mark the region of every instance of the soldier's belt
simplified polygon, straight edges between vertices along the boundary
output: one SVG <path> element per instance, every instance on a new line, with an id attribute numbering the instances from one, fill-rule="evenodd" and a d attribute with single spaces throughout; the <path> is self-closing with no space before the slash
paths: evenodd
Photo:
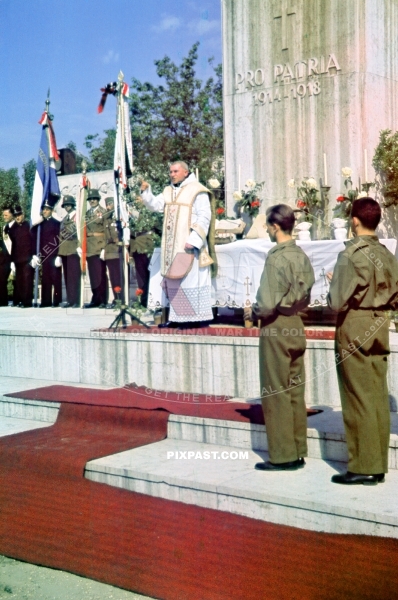
<path id="1" fill-rule="evenodd" d="M 87 233 L 87 237 L 93 237 L 91 236 L 100 237 L 105 237 L 103 233 Z"/>

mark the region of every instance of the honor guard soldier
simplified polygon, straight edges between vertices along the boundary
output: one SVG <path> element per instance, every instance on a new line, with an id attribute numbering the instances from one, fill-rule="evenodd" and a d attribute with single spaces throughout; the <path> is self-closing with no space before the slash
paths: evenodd
<path id="1" fill-rule="evenodd" d="M 33 281 L 34 271 L 31 265 L 32 255 L 32 244 L 29 224 L 25 220 L 25 216 L 21 206 L 15 206 L 14 211 L 15 223 L 9 231 L 9 235 L 12 242 L 11 251 L 11 259 L 15 266 L 15 272 L 13 302 L 14 306 L 23 308 L 32 306 L 33 292 Z"/>
<path id="2" fill-rule="evenodd" d="M 108 281 L 106 273 L 106 267 L 104 259 L 105 239 L 105 210 L 99 205 L 100 195 L 98 189 L 91 189 L 88 193 L 88 200 L 90 207 L 85 216 L 87 236 L 87 262 L 92 293 L 92 298 L 90 303 L 85 305 L 85 309 L 94 307 L 105 308 L 107 303 L 108 289 Z"/>
<path id="3" fill-rule="evenodd" d="M 120 254 L 119 250 L 120 246 L 119 234 L 117 224 L 114 208 L 114 199 L 108 196 L 105 200 L 107 212 L 105 222 L 105 227 L 106 243 L 104 251 L 104 259 L 108 270 L 112 288 L 114 290 L 121 287 L 121 273 Z"/>
<path id="4" fill-rule="evenodd" d="M 67 295 L 67 307 L 78 308 L 80 304 L 81 278 L 81 263 L 80 265 L 81 250 L 78 240 L 76 222 L 76 202 L 74 197 L 70 195 L 64 195 L 62 206 L 67 212 L 60 225 L 60 239 L 59 256 L 61 257 L 65 284 Z"/>
<path id="5" fill-rule="evenodd" d="M 59 196 L 51 194 L 42 207 L 41 214 L 43 219 L 41 223 L 35 226 L 31 229 L 32 237 L 32 252 L 33 256 L 31 265 L 35 267 L 42 264 L 42 280 L 41 307 L 58 307 L 62 300 L 62 274 L 61 270 L 62 262 L 60 257 L 58 256 L 59 244 L 60 222 L 52 216 L 55 205 L 59 200 Z M 39 244 L 39 252 L 37 255 L 37 239 L 39 226 L 40 227 Z"/>

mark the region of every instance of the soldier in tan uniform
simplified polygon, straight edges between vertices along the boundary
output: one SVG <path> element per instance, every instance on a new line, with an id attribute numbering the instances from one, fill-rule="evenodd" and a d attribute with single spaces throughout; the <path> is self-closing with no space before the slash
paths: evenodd
<path id="1" fill-rule="evenodd" d="M 80 304 L 81 272 L 80 258 L 81 252 L 77 235 L 76 220 L 76 202 L 73 196 L 65 195 L 63 199 L 62 207 L 68 212 L 61 222 L 60 229 L 60 245 L 58 254 L 61 258 L 67 295 L 67 306 L 74 308 L 78 308 Z"/>
<path id="2" fill-rule="evenodd" d="M 307 307 L 310 301 L 310 294 L 314 281 L 314 273 L 308 257 L 296 244 L 291 235 L 295 221 L 294 211 L 288 205 L 280 204 L 268 208 L 266 215 L 266 225 L 271 241 L 278 243 L 268 253 L 253 311 L 261 320 L 261 330 L 259 350 L 260 379 L 262 403 L 268 443 L 269 461 L 255 464 L 256 469 L 265 471 L 296 470 L 304 467 L 307 454 L 307 416 L 304 395 L 305 375 L 303 358 L 306 347 L 306 341 L 302 319 L 298 313 Z"/>
<path id="3" fill-rule="evenodd" d="M 104 252 L 106 266 L 108 270 L 112 288 L 113 289 L 121 287 L 121 273 L 119 236 L 114 208 L 114 199 L 108 196 L 105 200 L 107 211 L 105 215 L 105 254 Z"/>
<path id="4" fill-rule="evenodd" d="M 339 255 L 331 280 L 329 303 L 332 309 L 338 312 L 335 343 L 336 364 L 349 457 L 347 473 L 332 476 L 333 483 L 375 485 L 384 481 L 388 468 L 388 454 L 390 431 L 390 414 L 387 384 L 387 357 L 389 353 L 389 319 L 384 311 L 398 307 L 398 261 L 380 242 L 374 232 L 382 216 L 379 204 L 371 198 L 361 198 L 353 203 L 351 215 L 354 238 L 345 242 L 346 248 Z"/>
<path id="5" fill-rule="evenodd" d="M 93 295 L 90 304 L 84 306 L 87 308 L 98 307 L 105 308 L 107 303 L 108 285 L 108 281 L 106 273 L 105 258 L 105 215 L 106 211 L 99 205 L 100 195 L 97 189 L 91 189 L 88 194 L 88 200 L 90 204 L 90 208 L 86 214 L 87 248 L 87 262 L 91 287 Z"/>

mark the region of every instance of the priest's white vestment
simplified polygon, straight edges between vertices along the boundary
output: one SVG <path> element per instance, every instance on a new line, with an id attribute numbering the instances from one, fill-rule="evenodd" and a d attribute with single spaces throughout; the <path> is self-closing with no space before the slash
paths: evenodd
<path id="1" fill-rule="evenodd" d="M 207 251 L 207 236 L 211 219 L 211 212 L 209 196 L 205 188 L 198 183 L 194 174 L 190 174 L 181 184 L 167 186 L 162 194 L 154 196 L 149 186 L 141 195 L 146 206 L 153 211 L 164 212 L 164 219 L 161 254 L 163 282 L 163 286 L 170 304 L 169 321 L 182 322 L 209 321 L 213 319 L 211 295 L 211 277 L 209 264 L 212 262 Z M 183 264 L 189 258 L 185 255 L 184 246 L 186 242 L 194 247 L 193 259 L 183 277 L 178 277 L 178 263 Z"/>

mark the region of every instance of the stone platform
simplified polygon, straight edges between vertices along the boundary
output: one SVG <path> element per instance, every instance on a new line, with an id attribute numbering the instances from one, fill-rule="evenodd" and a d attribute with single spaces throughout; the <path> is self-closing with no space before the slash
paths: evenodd
<path id="1" fill-rule="evenodd" d="M 166 335 L 156 328 L 149 330 L 137 328 L 130 332 L 107 330 L 116 314 L 113 310 L 47 309 L 22 309 L 8 307 L 0 309 L 0 377 L 44 378 L 52 382 L 118 387 L 131 383 L 159 390 L 220 395 L 238 398 L 256 398 L 259 393 L 258 358 L 258 337 L 242 337 L 237 329 L 216 325 L 216 336 L 186 335 L 177 332 Z M 306 402 L 308 406 L 340 407 L 340 403 L 335 368 L 333 340 L 316 337 L 307 340 L 306 365 Z M 391 410 L 396 413 L 398 404 L 398 334 L 391 329 L 391 355 L 389 361 L 388 385 L 391 392 Z M 318 332 L 331 329 L 318 327 Z"/>
<path id="2" fill-rule="evenodd" d="M 374 487 L 347 487 L 330 484 L 333 473 L 346 471 L 346 447 L 340 410 L 326 407 L 322 413 L 309 417 L 308 422 L 309 457 L 305 468 L 297 472 L 263 473 L 254 470 L 254 463 L 267 457 L 265 427 L 259 425 L 175 415 L 169 416 L 167 440 L 87 462 L 85 476 L 94 481 L 140 493 L 238 514 L 265 521 L 318 531 L 372 535 L 398 538 L 398 510 L 396 499 L 398 488 L 397 450 L 398 440 L 398 414 L 392 414 L 392 431 L 390 441 L 390 470 L 384 483 Z M 35 380 L 0 378 L 0 436 L 51 425 L 56 419 L 60 403 L 25 400 L 6 397 L 3 393 L 34 388 Z M 53 383 L 41 380 L 36 386 Z"/>

